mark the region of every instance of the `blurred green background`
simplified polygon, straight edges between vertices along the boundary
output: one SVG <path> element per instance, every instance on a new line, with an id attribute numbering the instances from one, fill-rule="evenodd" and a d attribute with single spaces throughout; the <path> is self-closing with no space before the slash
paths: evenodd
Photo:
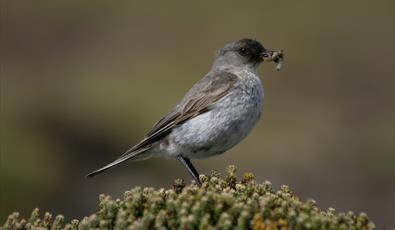
<path id="1" fill-rule="evenodd" d="M 216 51 L 228 42 L 247 37 L 255 38 L 271 49 L 285 49 L 286 61 L 283 71 L 276 72 L 272 63 L 264 65 L 260 70 L 265 89 L 264 117 L 245 141 L 223 155 L 194 162 L 200 173 L 209 173 L 213 169 L 224 171 L 226 164 L 236 164 L 240 172 L 251 171 L 255 173 L 258 181 L 269 180 L 277 187 L 286 183 L 303 199 L 314 198 L 322 208 L 334 207 L 339 211 L 366 212 L 379 227 L 395 228 L 394 67 L 394 1 L 262 1 L 214 1 L 1 1 L 1 111 L 0 224 L 12 211 L 19 210 L 25 218 L 34 207 L 65 215 L 67 219 L 80 218 L 95 211 L 99 193 L 105 193 L 120 197 L 124 191 L 134 186 L 170 187 L 176 177 L 191 178 L 177 161 L 155 159 L 125 164 L 93 179 L 85 179 L 85 174 L 112 160 L 140 139 L 156 121 L 168 112 L 190 87 L 208 71 Z"/>

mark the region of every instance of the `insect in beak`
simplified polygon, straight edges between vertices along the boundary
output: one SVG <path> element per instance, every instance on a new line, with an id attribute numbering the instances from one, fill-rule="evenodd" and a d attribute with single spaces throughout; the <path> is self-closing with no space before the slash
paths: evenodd
<path id="1" fill-rule="evenodd" d="M 276 65 L 276 70 L 279 71 L 282 67 L 284 59 L 284 54 L 283 50 L 278 50 L 280 51 L 265 51 L 260 54 L 261 57 L 264 61 L 269 62 L 273 61 L 274 62 L 278 65 Z"/>

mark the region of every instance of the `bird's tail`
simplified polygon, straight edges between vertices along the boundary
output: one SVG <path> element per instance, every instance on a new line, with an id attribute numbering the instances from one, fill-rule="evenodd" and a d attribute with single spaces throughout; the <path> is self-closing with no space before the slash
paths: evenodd
<path id="1" fill-rule="evenodd" d="M 107 170 L 120 164 L 128 160 L 132 159 L 136 157 L 142 153 L 148 150 L 151 147 L 145 147 L 147 148 L 142 148 L 134 150 L 133 149 L 129 150 L 122 155 L 117 159 L 109 164 L 86 175 L 86 177 L 92 177 Z"/>

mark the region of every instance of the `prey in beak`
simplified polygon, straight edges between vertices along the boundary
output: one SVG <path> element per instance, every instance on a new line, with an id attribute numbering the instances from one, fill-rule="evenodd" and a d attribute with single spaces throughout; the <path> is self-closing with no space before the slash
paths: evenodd
<path id="1" fill-rule="evenodd" d="M 260 56 L 263 60 L 264 61 L 268 62 L 272 62 L 272 61 L 276 63 L 276 70 L 279 71 L 282 67 L 284 59 L 284 54 L 283 50 L 275 51 L 270 51 L 266 50 L 261 53 Z"/>

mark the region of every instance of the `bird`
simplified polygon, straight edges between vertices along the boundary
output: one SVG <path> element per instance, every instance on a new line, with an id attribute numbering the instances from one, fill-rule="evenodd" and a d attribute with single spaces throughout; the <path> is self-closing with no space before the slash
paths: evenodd
<path id="1" fill-rule="evenodd" d="M 277 68 L 280 69 L 283 59 L 283 51 L 272 51 L 265 49 L 261 43 L 254 39 L 244 38 L 239 40 L 225 44 L 217 53 L 211 69 L 203 78 L 196 82 L 175 107 L 166 115 L 156 123 L 143 139 L 112 162 L 88 174 L 87 177 L 92 177 L 129 160 L 142 160 L 154 157 L 162 157 L 176 159 L 183 165 L 196 183 L 201 186 L 199 174 L 193 165 L 190 159 L 200 159 L 222 154 L 240 142 L 247 136 L 257 123 L 262 114 L 264 94 L 263 86 L 258 73 L 258 68 L 263 61 L 273 61 L 277 63 Z"/>

